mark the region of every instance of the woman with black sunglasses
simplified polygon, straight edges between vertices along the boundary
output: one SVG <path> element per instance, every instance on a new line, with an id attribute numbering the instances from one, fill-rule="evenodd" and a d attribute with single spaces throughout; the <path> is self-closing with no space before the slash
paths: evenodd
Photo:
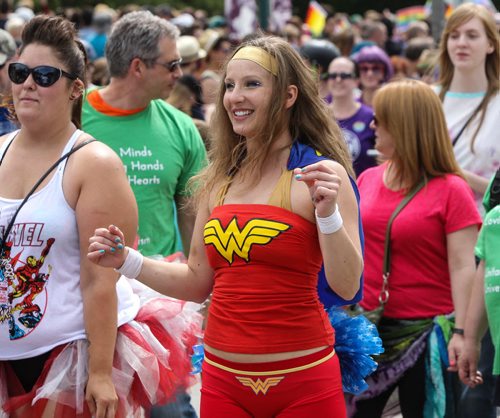
<path id="1" fill-rule="evenodd" d="M 357 89 L 359 80 L 356 71 L 356 65 L 351 59 L 344 57 L 340 57 L 333 60 L 330 64 L 328 70 L 328 79 L 327 86 L 332 98 L 332 102 L 329 107 L 342 130 L 345 141 L 347 142 L 353 163 L 353 167 L 357 175 L 361 174 L 365 169 L 376 165 L 376 161 L 374 156 L 375 134 L 370 125 L 374 115 L 372 108 L 356 100 L 355 91 Z"/>
<path id="2" fill-rule="evenodd" d="M 360 86 L 361 94 L 359 98 L 360 102 L 372 107 L 374 96 L 378 89 L 392 78 L 394 71 L 389 57 L 385 51 L 377 46 L 373 45 L 362 48 L 354 57 L 357 67 L 357 72 L 360 78 Z"/>
<path id="3" fill-rule="evenodd" d="M 46 417 L 93 417 L 103 418 L 136 416 L 142 403 L 166 402 L 180 384 L 186 383 L 190 368 L 189 358 L 183 344 L 174 340 L 156 317 L 166 316 L 163 302 L 141 306 L 126 279 L 116 281 L 117 273 L 91 264 L 86 257 L 87 240 L 97 226 L 115 221 L 129 237 L 134 237 L 137 227 L 137 207 L 120 159 L 112 150 L 79 129 L 85 78 L 84 50 L 70 22 L 58 17 L 39 16 L 32 19 L 24 28 L 18 60 L 9 66 L 8 73 L 12 83 L 13 113 L 21 125 L 19 130 L 0 139 L 0 416 L 29 418 Z M 177 317 L 177 332 L 182 333 L 187 322 Z"/>

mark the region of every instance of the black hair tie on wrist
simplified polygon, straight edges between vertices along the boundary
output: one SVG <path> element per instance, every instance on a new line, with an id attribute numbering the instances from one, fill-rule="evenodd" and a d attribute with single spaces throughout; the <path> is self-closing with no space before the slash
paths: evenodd
<path id="1" fill-rule="evenodd" d="M 454 334 L 462 335 L 463 337 L 464 333 L 464 329 L 460 328 L 454 328 L 456 327 L 452 328 L 451 333 Z"/>

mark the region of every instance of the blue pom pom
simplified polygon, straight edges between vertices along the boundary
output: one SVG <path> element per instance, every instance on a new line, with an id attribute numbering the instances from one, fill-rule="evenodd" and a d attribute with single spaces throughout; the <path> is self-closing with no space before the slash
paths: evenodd
<path id="1" fill-rule="evenodd" d="M 376 370 L 377 364 L 371 356 L 381 354 L 384 350 L 376 326 L 369 321 L 362 315 L 351 317 L 342 309 L 333 307 L 328 310 L 329 319 L 335 330 L 335 350 L 339 357 L 342 376 L 342 382 L 344 391 L 358 395 L 368 388 L 368 386 L 364 379 Z"/>

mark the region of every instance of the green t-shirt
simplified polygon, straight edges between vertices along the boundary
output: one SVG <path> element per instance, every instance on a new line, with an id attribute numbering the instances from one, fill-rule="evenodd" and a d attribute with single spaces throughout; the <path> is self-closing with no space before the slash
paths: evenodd
<path id="1" fill-rule="evenodd" d="M 495 174 L 491 179 L 486 191 L 484 195 L 482 203 L 486 213 L 491 209 L 490 206 L 490 202 L 491 190 L 492 184 L 495 178 Z"/>
<path id="2" fill-rule="evenodd" d="M 139 251 L 145 255 L 168 255 L 176 251 L 180 246 L 176 233 L 174 197 L 186 194 L 186 182 L 201 169 L 207 159 L 204 145 L 197 129 L 190 117 L 161 100 L 153 100 L 145 110 L 129 116 L 108 116 L 97 111 L 85 99 L 83 107 L 82 129 L 109 146 L 119 155 L 123 162 L 129 182 L 135 195 L 139 211 Z"/>
<path id="3" fill-rule="evenodd" d="M 500 205 L 498 205 L 486 213 L 475 249 L 475 254 L 479 259 L 484 260 L 485 268 L 485 276 L 484 280 L 485 288 L 485 301 L 487 314 L 492 338 L 495 349 L 495 354 L 493 370 L 493 374 L 500 375 Z M 487 193 L 489 201 L 489 190 L 491 187 L 491 182 Z"/>

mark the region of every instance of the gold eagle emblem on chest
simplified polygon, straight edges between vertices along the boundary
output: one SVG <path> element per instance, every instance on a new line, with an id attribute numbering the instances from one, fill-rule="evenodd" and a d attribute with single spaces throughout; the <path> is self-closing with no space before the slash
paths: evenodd
<path id="1" fill-rule="evenodd" d="M 223 257 L 231 264 L 233 263 L 235 254 L 247 262 L 249 261 L 251 248 L 254 244 L 259 245 L 265 245 L 292 226 L 280 222 L 262 219 L 251 219 L 240 229 L 235 216 L 224 230 L 219 219 L 212 219 L 205 225 L 204 232 L 204 241 L 206 245 L 213 245 L 221 256 Z"/>

